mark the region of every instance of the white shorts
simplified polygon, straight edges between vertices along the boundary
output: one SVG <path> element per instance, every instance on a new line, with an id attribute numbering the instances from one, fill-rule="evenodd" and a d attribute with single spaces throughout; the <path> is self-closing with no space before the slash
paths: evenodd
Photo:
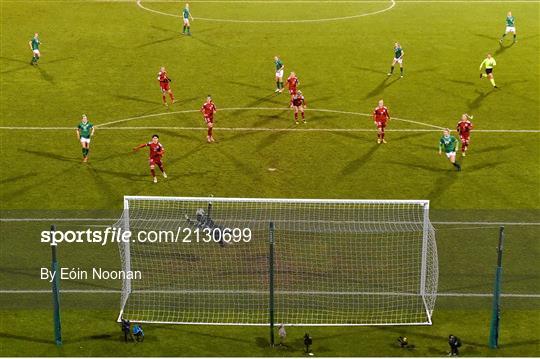
<path id="1" fill-rule="evenodd" d="M 451 158 L 452 156 L 456 156 L 456 152 L 447 152 L 446 154 L 447 158 Z"/>
<path id="2" fill-rule="evenodd" d="M 394 63 L 397 63 L 402 64 L 403 62 L 403 58 L 399 58 L 398 60 L 398 58 L 394 58 Z"/>
<path id="3" fill-rule="evenodd" d="M 34 53 L 35 55 L 40 56 L 40 51 L 38 49 L 34 49 L 33 51 L 33 55 Z"/>
<path id="4" fill-rule="evenodd" d="M 183 18 L 183 23 L 185 26 L 189 26 L 190 25 L 189 20 L 188 18 Z"/>
<path id="5" fill-rule="evenodd" d="M 283 69 L 281 70 L 276 71 L 276 77 L 278 78 L 282 78 L 284 73 L 284 70 Z"/>
<path id="6" fill-rule="evenodd" d="M 85 143 L 89 144 L 90 142 L 90 138 L 87 138 L 81 137 L 80 140 L 81 143 Z"/>
<path id="7" fill-rule="evenodd" d="M 505 32 L 506 33 L 513 32 L 511 33 L 516 33 L 516 31 L 515 27 L 509 26 L 507 26 Z"/>

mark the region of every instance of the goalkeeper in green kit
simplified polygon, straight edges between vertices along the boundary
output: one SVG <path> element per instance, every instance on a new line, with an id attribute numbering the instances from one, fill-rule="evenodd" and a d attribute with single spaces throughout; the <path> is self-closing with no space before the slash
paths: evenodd
<path id="1" fill-rule="evenodd" d="M 443 150 L 444 150 L 447 157 L 455 168 L 459 171 L 461 171 L 461 165 L 456 162 L 456 153 L 458 149 L 458 140 L 454 136 L 450 135 L 450 131 L 448 128 L 444 130 L 443 135 L 440 139 L 439 144 L 439 155 L 441 155 Z"/>

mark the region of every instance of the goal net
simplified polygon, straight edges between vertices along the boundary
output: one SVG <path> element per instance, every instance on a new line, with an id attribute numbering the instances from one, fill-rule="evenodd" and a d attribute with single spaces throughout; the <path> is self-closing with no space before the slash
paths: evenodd
<path id="1" fill-rule="evenodd" d="M 141 279 L 123 279 L 119 319 L 124 318 L 136 322 L 188 324 L 244 325 L 267 325 L 272 322 L 290 325 L 413 325 L 430 324 L 436 298 L 438 275 L 438 263 L 434 229 L 429 220 L 429 201 L 387 200 L 325 200 L 148 197 L 126 196 L 124 200 L 124 213 L 115 226 L 131 233 L 131 240 L 118 243 L 123 271 L 140 271 Z"/>

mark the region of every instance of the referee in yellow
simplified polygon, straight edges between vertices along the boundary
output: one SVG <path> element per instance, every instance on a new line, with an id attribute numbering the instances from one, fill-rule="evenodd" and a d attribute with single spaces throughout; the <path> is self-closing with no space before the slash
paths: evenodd
<path id="1" fill-rule="evenodd" d="M 486 77 L 490 79 L 490 81 L 494 88 L 498 88 L 496 84 L 494 79 L 493 70 L 496 65 L 496 61 L 495 60 L 490 53 L 488 53 L 486 58 L 484 59 L 480 65 L 480 66 L 479 70 L 482 71 L 482 68 L 485 67 L 485 73 L 481 73 L 480 78 Z"/>

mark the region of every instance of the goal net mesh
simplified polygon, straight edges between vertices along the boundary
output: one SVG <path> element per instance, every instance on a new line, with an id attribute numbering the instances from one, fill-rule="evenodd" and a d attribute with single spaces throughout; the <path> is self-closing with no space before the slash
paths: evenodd
<path id="1" fill-rule="evenodd" d="M 124 213 L 115 226 L 132 233 L 131 241 L 119 243 L 122 270 L 141 272 L 141 279 L 127 279 L 123 281 L 120 317 L 140 322 L 191 324 L 264 325 L 269 323 L 269 308 L 273 303 L 275 322 L 290 325 L 385 325 L 430 324 L 436 297 L 438 274 L 438 263 L 434 229 L 429 221 L 429 203 L 424 201 L 231 199 L 214 198 L 125 197 Z M 272 270 L 269 262 L 270 238 L 273 238 L 274 265 Z M 269 302 L 271 289 L 275 301 Z M 273 276 L 273 289 L 269 284 Z"/>

